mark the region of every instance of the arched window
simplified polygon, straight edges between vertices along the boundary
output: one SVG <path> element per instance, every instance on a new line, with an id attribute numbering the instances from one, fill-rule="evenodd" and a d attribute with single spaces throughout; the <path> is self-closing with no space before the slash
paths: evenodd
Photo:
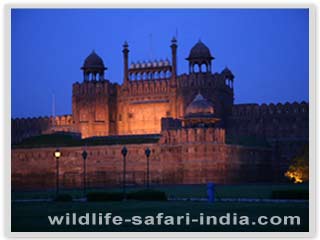
<path id="1" fill-rule="evenodd" d="M 154 79 L 159 79 L 159 72 L 155 72 L 154 75 Z"/>
<path id="2" fill-rule="evenodd" d="M 207 73 L 207 66 L 204 62 L 201 66 L 201 72 L 205 73 L 206 71 Z"/>
<path id="3" fill-rule="evenodd" d="M 199 64 L 194 64 L 193 67 L 193 72 L 195 73 L 199 73 L 200 69 Z"/>
<path id="4" fill-rule="evenodd" d="M 147 78 L 147 73 L 145 71 L 142 75 L 142 80 L 146 80 Z"/>
<path id="5" fill-rule="evenodd" d="M 160 78 L 163 79 L 164 77 L 164 72 L 162 70 L 160 73 Z"/>

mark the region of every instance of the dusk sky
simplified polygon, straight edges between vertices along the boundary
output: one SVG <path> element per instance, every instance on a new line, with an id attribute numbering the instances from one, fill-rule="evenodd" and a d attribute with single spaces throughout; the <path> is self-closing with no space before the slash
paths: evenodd
<path id="1" fill-rule="evenodd" d="M 83 75 L 80 69 L 85 58 L 94 50 L 102 57 L 107 68 L 105 77 L 113 82 L 122 83 L 123 73 L 122 45 L 125 40 L 129 43 L 129 61 L 171 58 L 170 41 L 177 33 L 178 45 L 178 74 L 188 73 L 187 57 L 192 46 L 200 39 L 209 47 L 215 59 L 213 63 L 213 72 L 220 72 L 227 66 L 234 73 L 235 103 L 259 103 L 308 101 L 309 57 L 309 26 L 307 9 L 256 10 L 216 9 L 170 9 L 148 9 L 136 10 L 121 9 L 107 10 L 103 9 L 73 10 L 17 9 L 12 11 L 12 52 L 12 83 L 12 117 L 48 116 L 52 114 L 52 94 L 54 93 L 56 101 L 56 114 L 71 114 L 72 83 L 83 81 Z"/>

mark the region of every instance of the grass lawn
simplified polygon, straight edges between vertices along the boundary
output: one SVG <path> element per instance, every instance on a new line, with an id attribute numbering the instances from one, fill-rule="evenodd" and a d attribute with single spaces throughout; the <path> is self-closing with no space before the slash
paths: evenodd
<path id="1" fill-rule="evenodd" d="M 266 184 L 248 184 L 244 185 L 216 185 L 216 196 L 223 198 L 270 198 L 273 190 L 303 190 L 308 189 L 308 184 L 280 184 L 276 185 Z M 166 192 L 168 197 L 183 197 L 187 198 L 194 197 L 207 197 L 207 192 L 206 185 L 169 185 L 167 186 L 152 186 L 152 188 Z M 55 190 L 41 191 L 28 191 L 12 192 L 12 199 L 30 199 L 49 198 L 53 198 L 55 195 Z M 82 193 L 81 189 L 76 189 L 72 190 L 61 190 L 61 193 L 68 193 L 77 198 L 82 197 Z M 108 187 L 110 188 L 90 189 L 87 191 L 108 191 L 112 192 L 117 191 L 122 191 L 122 188 L 112 188 Z M 133 191 L 144 188 L 142 187 L 128 187 L 128 191 Z"/>
<path id="2" fill-rule="evenodd" d="M 103 232 L 113 231 L 218 231 L 308 231 L 308 216 L 309 208 L 308 203 L 237 203 L 219 202 L 215 203 L 183 201 L 154 202 L 132 201 L 127 201 L 123 202 L 43 202 L 12 202 L 12 231 L 105 231 Z M 142 216 L 155 215 L 161 211 L 166 215 L 176 216 L 179 215 L 185 216 L 189 212 L 191 217 L 197 217 L 202 213 L 219 217 L 228 213 L 236 213 L 239 217 L 244 215 L 249 217 L 253 222 L 259 216 L 299 216 L 301 221 L 299 226 L 282 225 L 274 226 L 270 225 L 262 226 L 255 225 L 247 226 L 234 225 L 228 226 L 217 225 L 203 226 L 196 224 L 176 226 L 148 226 L 144 225 L 136 226 L 127 223 L 119 226 L 112 225 L 108 226 L 50 226 L 48 219 L 48 215 L 55 215 L 62 216 L 68 213 L 76 213 L 81 216 L 87 213 L 104 213 L 111 212 L 113 216 L 119 215 L 125 218 L 131 217 L 135 215 Z M 286 185 L 229 185 L 217 186 L 216 190 L 219 197 L 264 198 L 270 198 L 272 190 L 308 189 L 308 185 Z M 206 185 L 190 185 L 188 186 L 160 186 L 155 188 L 166 192 L 168 196 L 183 197 L 206 197 Z M 46 198 L 54 196 L 54 191 L 46 192 L 17 192 L 13 193 L 13 198 L 17 199 L 38 198 Z M 77 197 L 81 196 L 81 190 L 63 190 Z M 110 189 L 99 189 L 99 191 L 119 191 L 120 189 L 108 188 Z M 137 188 L 131 188 L 127 191 L 137 190 Z"/>
<path id="3" fill-rule="evenodd" d="M 12 231 L 24 231 L 28 232 L 37 231 L 100 231 L 106 232 L 113 231 L 207 231 L 213 232 L 220 231 L 297 231 L 308 231 L 308 204 L 302 203 L 279 204 L 261 203 L 219 203 L 197 202 L 149 202 L 127 201 L 125 202 L 92 202 L 88 203 L 76 202 L 57 203 L 53 202 L 31 203 L 12 203 Z M 130 224 L 126 224 L 118 226 L 113 225 L 105 226 L 68 226 L 64 225 L 58 226 L 50 226 L 48 219 L 48 215 L 64 215 L 67 213 L 77 213 L 78 215 L 88 213 L 103 213 L 111 212 L 113 216 L 119 215 L 125 218 L 131 217 L 135 215 L 142 216 L 153 215 L 154 217 L 157 213 L 162 212 L 166 215 L 175 216 L 180 215 L 184 215 L 189 212 L 191 217 L 198 217 L 201 212 L 207 215 L 221 216 L 227 213 L 237 213 L 237 217 L 245 215 L 251 219 L 256 221 L 258 216 L 289 216 L 299 216 L 301 220 L 300 226 L 281 225 L 277 226 L 268 225 L 266 226 L 242 226 L 238 225 L 224 226 L 220 225 L 204 226 L 197 224 L 174 226 L 148 226 L 144 225 L 138 226 L 134 226 Z"/>

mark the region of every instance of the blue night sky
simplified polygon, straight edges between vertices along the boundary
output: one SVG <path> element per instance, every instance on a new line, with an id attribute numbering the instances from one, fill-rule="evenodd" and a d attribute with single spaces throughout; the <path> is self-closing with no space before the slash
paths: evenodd
<path id="1" fill-rule="evenodd" d="M 188 72 L 186 57 L 193 45 L 200 39 L 209 47 L 215 59 L 213 63 L 213 72 L 221 72 L 226 65 L 235 74 L 235 103 L 248 103 L 308 101 L 309 57 L 308 51 L 309 47 L 308 9 L 255 10 L 211 9 L 186 10 L 182 9 L 149 9 L 133 10 L 121 9 L 107 10 L 103 9 L 73 10 L 17 9 L 12 11 L 12 117 L 50 116 L 52 112 L 52 93 L 56 96 L 56 114 L 71 114 L 72 83 L 84 81 L 80 68 L 84 60 L 94 49 L 103 59 L 108 69 L 104 76 L 111 81 L 121 83 L 123 78 L 122 43 L 127 40 L 130 48 L 129 61 L 171 58 L 170 41 L 177 31 L 178 45 L 178 74 Z"/>

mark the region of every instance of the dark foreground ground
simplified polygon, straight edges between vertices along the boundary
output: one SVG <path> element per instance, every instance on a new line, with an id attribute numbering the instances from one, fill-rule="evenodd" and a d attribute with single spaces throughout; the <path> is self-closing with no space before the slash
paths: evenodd
<path id="1" fill-rule="evenodd" d="M 274 232 L 308 231 L 309 221 L 309 203 L 252 203 L 230 202 L 218 202 L 214 203 L 185 201 L 150 202 L 129 200 L 124 202 L 26 202 L 12 202 L 12 231 L 18 232 L 69 231 L 100 231 L 104 232 L 115 231 L 197 231 L 219 232 L 223 231 L 227 232 L 232 231 L 276 231 Z M 198 218 L 202 212 L 205 217 L 209 215 L 216 216 L 227 216 L 227 212 L 231 216 L 230 221 L 231 225 L 224 225 L 211 223 L 209 226 L 202 226 L 198 223 L 192 223 L 187 226 L 183 220 L 181 225 L 171 225 L 167 226 L 163 224 L 161 226 L 144 224 L 137 226 L 127 223 L 118 226 L 114 225 L 102 226 L 95 225 L 83 226 L 79 225 L 75 226 L 63 224 L 59 226 L 50 226 L 48 216 L 64 216 L 68 213 L 75 213 L 79 216 L 88 213 L 104 214 L 110 212 L 112 216 L 119 215 L 125 218 L 130 218 L 133 216 L 155 216 L 160 212 L 172 216 L 185 216 L 188 212 L 192 218 Z M 306 189 L 308 185 L 243 185 L 241 186 L 222 186 L 217 188 L 217 193 L 222 197 L 243 197 L 269 198 L 272 190 L 285 189 Z M 168 195 L 179 197 L 206 197 L 206 190 L 205 186 L 168 186 L 160 188 L 166 191 Z M 278 225 L 269 224 L 262 226 L 257 223 L 258 216 L 278 216 L 282 219 L 282 223 Z M 21 193 L 14 193 L 12 197 L 25 199 L 33 195 L 36 197 L 45 196 L 51 193 L 45 192 L 35 192 Z M 284 216 L 300 216 L 300 225 L 284 225 Z M 248 216 L 250 223 L 255 222 L 255 224 L 241 225 L 239 222 L 241 216 Z M 74 195 L 81 195 L 81 191 L 73 191 Z M 237 221 L 237 225 L 232 223 Z"/>

